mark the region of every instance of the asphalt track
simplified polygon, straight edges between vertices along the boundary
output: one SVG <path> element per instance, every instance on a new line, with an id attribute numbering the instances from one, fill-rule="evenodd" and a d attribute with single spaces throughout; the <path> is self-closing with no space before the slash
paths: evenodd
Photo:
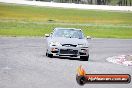
<path id="1" fill-rule="evenodd" d="M 87 84 L 83 86 L 81 86 L 77 84 L 75 79 L 76 75 L 76 70 L 79 65 L 82 65 L 88 74 L 94 74 L 92 73 L 101 74 L 128 74 L 132 75 L 132 70 L 131 66 L 127 66 L 119 65 L 107 62 L 106 59 L 107 57 L 124 54 L 132 54 L 132 39 L 94 39 L 88 40 L 88 41 L 90 45 L 90 60 L 88 61 L 80 61 L 76 59 L 75 60 L 66 58 L 49 58 L 45 56 L 45 39 L 43 38 L 35 37 L 37 38 L 30 37 L 32 38 L 26 37 L 28 38 L 20 37 L 0 37 L 0 88 L 83 88 L 131 88 L 132 86 L 132 82 L 128 84 Z"/>

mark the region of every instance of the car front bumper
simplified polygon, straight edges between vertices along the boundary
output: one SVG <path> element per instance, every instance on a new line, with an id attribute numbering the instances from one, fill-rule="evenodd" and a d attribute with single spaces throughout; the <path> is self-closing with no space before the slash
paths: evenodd
<path id="1" fill-rule="evenodd" d="M 89 55 L 89 48 L 87 47 L 68 47 L 60 46 L 62 47 L 50 46 L 52 47 L 48 47 L 48 52 L 49 54 L 53 54 L 53 56 L 65 56 L 74 57 L 87 56 Z"/>

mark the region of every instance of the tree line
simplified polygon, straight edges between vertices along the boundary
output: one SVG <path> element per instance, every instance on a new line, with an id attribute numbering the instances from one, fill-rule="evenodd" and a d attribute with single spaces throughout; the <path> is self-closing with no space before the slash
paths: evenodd
<path id="1" fill-rule="evenodd" d="M 84 4 L 88 4 L 101 5 L 113 5 L 126 6 L 132 6 L 132 0 L 35 0 L 37 1 L 41 1 L 52 2 L 50 1 L 54 2 L 67 3 L 71 3 Z"/>

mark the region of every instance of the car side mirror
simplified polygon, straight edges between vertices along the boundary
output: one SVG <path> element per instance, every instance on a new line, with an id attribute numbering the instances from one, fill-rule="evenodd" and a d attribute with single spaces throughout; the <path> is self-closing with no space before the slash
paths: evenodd
<path id="1" fill-rule="evenodd" d="M 45 34 L 45 37 L 49 37 L 50 35 L 49 34 Z"/>
<path id="2" fill-rule="evenodd" d="M 91 36 L 88 36 L 85 38 L 90 39 L 91 39 Z"/>

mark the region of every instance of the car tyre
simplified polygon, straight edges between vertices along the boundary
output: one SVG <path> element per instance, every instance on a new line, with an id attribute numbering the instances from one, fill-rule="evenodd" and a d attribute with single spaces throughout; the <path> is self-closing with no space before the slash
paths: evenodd
<path id="1" fill-rule="evenodd" d="M 80 60 L 87 61 L 89 60 L 89 55 L 87 56 L 80 56 Z"/>
<path id="2" fill-rule="evenodd" d="M 53 54 L 46 53 L 46 56 L 52 58 L 53 56 Z"/>

